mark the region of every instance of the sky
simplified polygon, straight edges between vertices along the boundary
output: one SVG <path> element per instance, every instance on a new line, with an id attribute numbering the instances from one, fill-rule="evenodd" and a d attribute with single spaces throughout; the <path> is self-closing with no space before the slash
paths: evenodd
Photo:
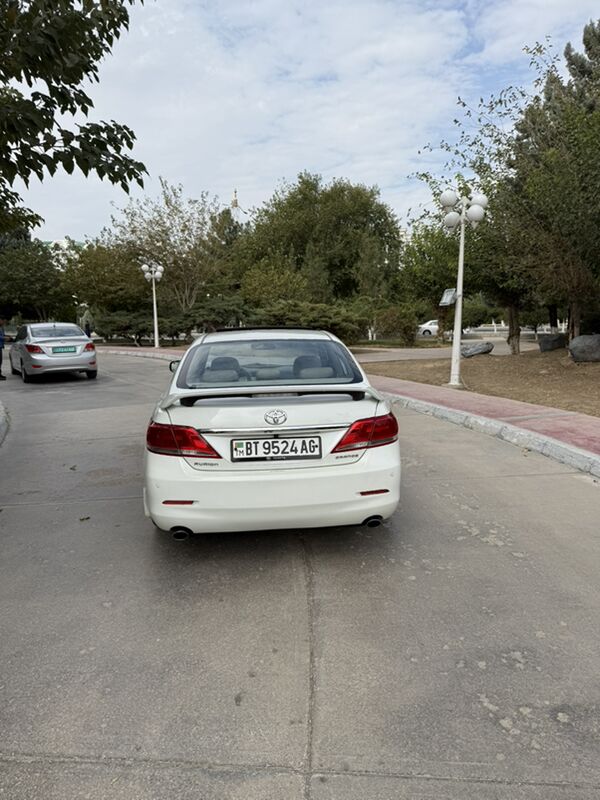
<path id="1" fill-rule="evenodd" d="M 527 84 L 533 79 L 523 47 L 550 36 L 560 53 L 569 40 L 580 50 L 583 25 L 600 16 L 597 0 L 320 0 L 218 0 L 149 0 L 132 10 L 130 27 L 101 66 L 99 83 L 88 87 L 95 105 L 89 120 L 116 120 L 132 127 L 138 137 L 133 155 L 145 163 L 149 173 L 144 191 L 156 196 L 159 176 L 183 186 L 186 194 L 196 198 L 203 190 L 228 205 L 236 188 L 240 206 L 249 212 L 269 198 L 282 181 L 291 182 L 303 170 L 321 174 L 326 181 L 337 177 L 380 187 L 382 199 L 403 219 L 409 208 L 429 201 L 428 189 L 408 175 L 423 169 L 439 170 L 443 161 L 441 153 L 417 154 L 422 147 L 452 134 L 458 95 L 474 102 L 508 84 Z M 92 176 L 57 174 L 41 183 L 34 179 L 23 195 L 25 203 L 44 217 L 46 223 L 34 233 L 43 240 L 94 238 L 127 201 L 125 192 Z"/>

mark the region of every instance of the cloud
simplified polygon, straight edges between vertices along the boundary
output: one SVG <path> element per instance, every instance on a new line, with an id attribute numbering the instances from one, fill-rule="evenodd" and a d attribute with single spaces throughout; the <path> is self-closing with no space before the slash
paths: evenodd
<path id="1" fill-rule="evenodd" d="M 236 187 L 244 209 L 263 203 L 282 179 L 293 180 L 302 169 L 381 186 L 383 198 L 402 216 L 409 205 L 425 200 L 428 193 L 405 176 L 426 164 L 436 166 L 435 157 L 420 162 L 417 152 L 427 141 L 437 141 L 451 131 L 457 95 L 475 97 L 497 87 L 498 76 L 524 78 L 527 61 L 521 54 L 523 44 L 550 33 L 579 40 L 583 25 L 592 13 L 592 3 L 575 0 L 568 5 L 552 0 L 503 0 L 460 3 L 443 0 L 341 0 L 280 3 L 273 0 L 223 0 L 218 4 L 202 0 L 157 0 L 134 9 L 130 28 L 101 67 L 101 85 L 92 87 L 96 119 L 115 119 L 130 125 L 139 137 L 134 154 L 149 167 L 148 192 L 157 192 L 159 175 L 179 184 L 193 197 L 205 189 L 228 202 Z M 92 178 L 59 175 L 26 192 L 26 201 L 46 218 L 42 238 L 94 235 L 109 221 L 112 201 L 122 206 L 127 198 L 120 190 Z"/>
<path id="2" fill-rule="evenodd" d="M 485 65 L 511 65 L 524 60 L 522 56 L 524 46 L 543 41 L 546 36 L 551 36 L 560 53 L 569 39 L 576 45 L 580 44 L 583 27 L 590 19 L 596 19 L 599 12 L 598 4 L 592 0 L 572 0 L 567 4 L 562 0 L 497 0 L 491 4 L 482 0 L 473 4 L 475 13 L 472 29 L 475 40 L 481 44 L 476 57 Z"/>

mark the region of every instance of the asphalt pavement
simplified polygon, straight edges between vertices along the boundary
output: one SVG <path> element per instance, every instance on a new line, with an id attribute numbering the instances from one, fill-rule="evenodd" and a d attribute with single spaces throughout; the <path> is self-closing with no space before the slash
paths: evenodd
<path id="1" fill-rule="evenodd" d="M 170 376 L 165 362 L 101 354 L 99 379 L 53 378 L 25 386 L 14 376 L 2 385 L 2 400 L 10 415 L 10 429 L 0 450 L 0 795 L 15 800 L 337 800 L 596 800 L 600 794 L 600 686 L 597 679 L 600 644 L 600 486 L 592 477 L 503 441 L 398 407 L 404 471 L 402 506 L 382 529 L 331 529 L 195 537 L 182 543 L 154 530 L 141 511 L 141 463 L 144 433 L 152 407 Z"/>

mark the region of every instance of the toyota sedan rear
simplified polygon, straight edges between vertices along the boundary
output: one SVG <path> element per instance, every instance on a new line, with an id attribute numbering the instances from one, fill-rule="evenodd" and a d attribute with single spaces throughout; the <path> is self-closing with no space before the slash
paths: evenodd
<path id="1" fill-rule="evenodd" d="M 189 348 L 154 412 L 147 430 L 144 497 L 145 511 L 158 528 L 179 534 L 368 524 L 374 526 L 393 515 L 399 501 L 401 468 L 397 421 L 384 398 L 375 391 L 348 349 L 334 336 L 328 332 L 284 329 L 262 330 L 239 329 L 205 334 Z"/>

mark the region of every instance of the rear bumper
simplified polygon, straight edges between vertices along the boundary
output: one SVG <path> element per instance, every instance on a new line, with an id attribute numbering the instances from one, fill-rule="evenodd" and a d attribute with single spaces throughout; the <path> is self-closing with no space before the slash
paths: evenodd
<path id="1" fill-rule="evenodd" d="M 87 371 L 97 370 L 97 360 L 95 354 L 94 357 L 78 355 L 74 357 L 59 357 L 39 356 L 31 355 L 24 363 L 26 370 L 31 374 L 42 374 L 52 372 Z"/>
<path id="2" fill-rule="evenodd" d="M 181 525 L 196 533 L 324 527 L 342 525 L 358 525 L 371 516 L 391 517 L 399 503 L 401 471 L 398 443 L 369 450 L 357 463 L 331 467 L 271 470 L 256 472 L 224 471 L 218 474 L 193 470 L 183 459 L 146 452 L 144 499 L 145 512 L 163 531 Z M 192 500 L 192 505 L 164 505 L 165 500 Z M 387 489 L 386 493 L 364 496 L 360 492 Z"/>

